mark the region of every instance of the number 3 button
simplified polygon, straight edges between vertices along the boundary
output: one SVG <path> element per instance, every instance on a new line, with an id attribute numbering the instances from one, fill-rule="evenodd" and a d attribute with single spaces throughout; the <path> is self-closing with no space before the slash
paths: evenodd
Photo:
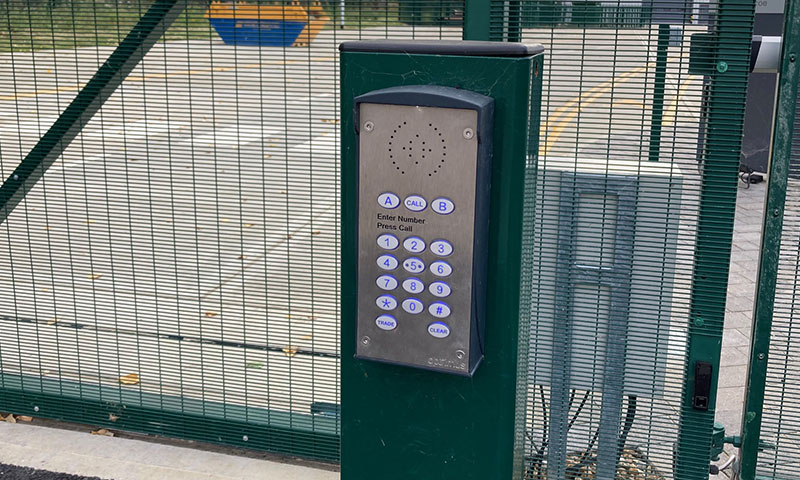
<path id="1" fill-rule="evenodd" d="M 453 247 L 448 241 L 444 240 L 438 240 L 431 243 L 431 251 L 436 255 L 444 257 L 449 256 L 453 251 Z"/>

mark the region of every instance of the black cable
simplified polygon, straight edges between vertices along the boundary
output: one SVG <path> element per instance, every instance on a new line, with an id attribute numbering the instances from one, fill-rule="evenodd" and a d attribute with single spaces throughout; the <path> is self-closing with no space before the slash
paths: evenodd
<path id="1" fill-rule="evenodd" d="M 628 395 L 627 410 L 622 432 L 620 435 L 618 445 L 618 458 L 624 449 L 628 435 L 633 425 L 635 418 L 637 402 L 637 397 L 634 395 Z"/>

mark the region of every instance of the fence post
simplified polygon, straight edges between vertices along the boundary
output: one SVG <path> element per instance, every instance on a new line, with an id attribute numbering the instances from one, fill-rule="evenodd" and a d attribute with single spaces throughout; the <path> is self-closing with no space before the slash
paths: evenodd
<path id="1" fill-rule="evenodd" d="M 751 480 L 755 478 L 760 437 L 775 295 L 780 255 L 785 202 L 792 148 L 795 115 L 800 74 L 797 57 L 800 52 L 800 24 L 796 20 L 800 14 L 800 2 L 788 0 L 787 13 L 784 17 L 783 41 L 775 120 L 773 124 L 773 137 L 762 232 L 761 251 L 752 329 L 750 357 L 742 422 L 741 467 L 740 475 L 742 480 Z"/>
<path id="2" fill-rule="evenodd" d="M 463 35 L 463 40 L 491 40 L 491 2 L 487 0 L 465 0 L 464 24 Z"/>

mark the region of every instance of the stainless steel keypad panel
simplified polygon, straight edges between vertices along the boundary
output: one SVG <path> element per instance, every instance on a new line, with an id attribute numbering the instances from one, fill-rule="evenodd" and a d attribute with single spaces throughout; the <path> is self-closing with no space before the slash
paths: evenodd
<path id="1" fill-rule="evenodd" d="M 360 126 L 369 125 L 359 130 L 358 299 L 357 357 L 464 374 L 468 373 L 474 323 L 473 274 L 476 203 L 476 182 L 478 178 L 478 111 L 470 109 L 362 103 L 357 107 Z"/>

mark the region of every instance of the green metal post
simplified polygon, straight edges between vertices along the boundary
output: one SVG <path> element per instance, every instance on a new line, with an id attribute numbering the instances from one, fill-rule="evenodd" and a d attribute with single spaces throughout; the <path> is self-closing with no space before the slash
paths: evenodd
<path id="1" fill-rule="evenodd" d="M 528 141 L 538 141 L 538 119 L 530 116 L 530 105 L 540 103 L 543 54 L 521 57 L 480 57 L 359 52 L 341 53 L 342 171 L 342 272 L 341 347 L 342 429 L 341 472 L 343 480 L 471 479 L 479 480 L 522 478 L 523 459 L 523 429 L 527 371 L 524 347 L 520 347 L 520 294 L 524 189 L 529 150 L 535 152 L 536 146 L 529 147 Z M 368 91 L 400 85 L 437 85 L 462 88 L 495 98 L 492 163 L 484 360 L 471 378 L 355 359 L 356 324 L 357 188 L 356 139 L 353 122 L 353 98 Z"/>
<path id="2" fill-rule="evenodd" d="M 784 210 L 791 155 L 800 71 L 797 58 L 800 53 L 800 23 L 796 21 L 800 14 L 800 2 L 788 0 L 788 7 L 784 25 L 780 77 L 777 95 L 776 117 L 774 122 L 772 153 L 769 168 L 769 179 L 762 233 L 761 253 L 755 305 L 745 403 L 742 422 L 741 469 L 740 475 L 742 480 L 755 480 L 761 427 L 772 323 L 773 309 L 780 255 Z"/>
<path id="3" fill-rule="evenodd" d="M 710 96 L 704 165 L 702 173 L 702 185 L 695 246 L 695 259 L 691 296 L 686 367 L 685 371 L 679 436 L 676 459 L 676 478 L 683 480 L 708 478 L 722 336 L 738 178 L 738 173 L 744 112 L 740 106 L 745 103 L 752 29 L 751 21 L 754 9 L 754 0 L 719 0 L 716 30 L 717 48 L 716 67 L 710 81 Z M 696 366 L 699 362 L 709 362 L 713 368 L 707 410 L 693 408 Z"/>
<path id="4" fill-rule="evenodd" d="M 668 54 L 668 50 L 670 39 L 670 25 L 666 24 L 661 24 L 658 29 L 657 52 L 651 116 L 651 122 L 649 146 L 649 161 L 659 161 L 662 128 L 662 124 Z"/>
<path id="5" fill-rule="evenodd" d="M 463 40 L 498 40 L 493 37 L 491 30 L 491 2 L 484 0 L 465 0 L 464 24 L 463 35 Z"/>
<path id="6" fill-rule="evenodd" d="M 51 127 L 37 143 L 0 188 L 0 223 L 4 222 L 16 206 L 33 187 L 110 96 L 187 6 L 187 0 L 155 0 L 136 25 L 89 81 Z"/>

